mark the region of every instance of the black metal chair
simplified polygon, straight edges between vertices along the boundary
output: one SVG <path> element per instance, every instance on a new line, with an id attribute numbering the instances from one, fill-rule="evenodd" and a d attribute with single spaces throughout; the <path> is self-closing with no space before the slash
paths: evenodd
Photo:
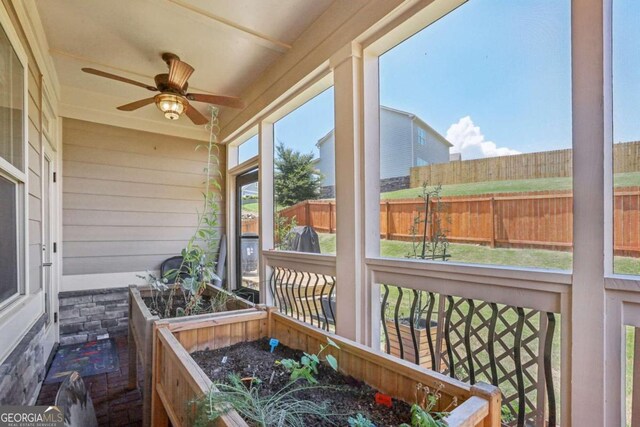
<path id="1" fill-rule="evenodd" d="M 182 267 L 182 271 L 180 272 L 180 276 L 184 278 L 188 276 L 183 265 L 183 256 L 174 256 L 163 261 L 160 267 L 160 277 L 168 279 L 168 284 L 174 284 L 177 277 L 177 274 L 168 275 L 168 273 L 172 271 L 176 271 Z"/>

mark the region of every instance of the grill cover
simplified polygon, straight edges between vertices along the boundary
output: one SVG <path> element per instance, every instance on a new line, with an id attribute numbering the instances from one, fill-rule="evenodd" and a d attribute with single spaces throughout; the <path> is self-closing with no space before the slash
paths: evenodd
<path id="1" fill-rule="evenodd" d="M 296 226 L 289 232 L 285 238 L 285 246 L 286 250 L 310 253 L 320 253 L 320 246 L 317 232 L 311 226 Z"/>

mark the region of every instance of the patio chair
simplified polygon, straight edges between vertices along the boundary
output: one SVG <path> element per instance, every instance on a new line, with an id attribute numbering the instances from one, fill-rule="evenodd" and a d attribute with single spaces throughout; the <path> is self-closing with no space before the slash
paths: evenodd
<path id="1" fill-rule="evenodd" d="M 173 270 L 178 270 L 182 266 L 183 260 L 183 256 L 176 256 L 169 258 L 162 262 L 160 268 L 160 277 L 164 278 L 166 274 Z M 171 284 L 175 283 L 176 275 L 171 275 L 170 277 L 166 277 L 168 281 L 167 283 Z M 180 273 L 181 277 L 186 277 L 188 273 L 184 272 L 184 266 L 182 272 Z"/>
<path id="2" fill-rule="evenodd" d="M 98 427 L 97 419 L 91 398 L 79 373 L 74 371 L 62 382 L 55 399 L 55 406 L 63 410 L 65 426 L 74 427 Z"/>

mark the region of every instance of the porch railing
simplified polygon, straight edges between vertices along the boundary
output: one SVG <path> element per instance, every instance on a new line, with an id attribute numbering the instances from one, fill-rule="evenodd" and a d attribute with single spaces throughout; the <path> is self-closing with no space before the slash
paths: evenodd
<path id="1" fill-rule="evenodd" d="M 371 306 L 371 319 L 380 329 L 372 331 L 372 345 L 390 354 L 472 384 L 481 381 L 498 386 L 503 394 L 503 426 L 545 426 L 562 425 L 569 421 L 561 410 L 560 401 L 568 401 L 569 387 L 561 372 L 568 372 L 569 364 L 567 341 L 568 325 L 560 322 L 562 313 L 569 313 L 569 295 L 571 279 L 570 273 L 483 267 L 450 263 L 428 263 L 419 261 L 370 258 L 367 263 L 372 300 L 380 302 Z"/>
<path id="2" fill-rule="evenodd" d="M 373 302 L 365 312 L 372 347 L 472 384 L 481 381 L 499 386 L 503 393 L 503 426 L 551 426 L 568 424 L 567 414 L 560 410 L 562 401 L 569 402 L 569 384 L 561 372 L 569 372 L 570 364 L 568 346 L 569 325 L 560 321 L 562 315 L 570 313 L 570 273 L 504 268 L 491 268 L 451 263 L 430 263 L 412 260 L 367 258 L 367 300 Z M 285 314 L 319 328 L 335 332 L 336 318 L 336 289 L 335 256 L 274 251 L 263 253 L 271 300 Z"/>
<path id="3" fill-rule="evenodd" d="M 336 292 L 335 257 L 326 255 L 308 254 L 289 252 L 273 252 L 264 254 L 264 257 L 269 271 L 269 291 L 272 303 L 283 313 L 312 325 L 331 332 L 335 332 L 336 318 Z"/>
<path id="4" fill-rule="evenodd" d="M 433 292 L 422 291 L 384 284 L 381 291 L 382 349 L 388 353 L 472 384 L 481 381 L 498 386 L 503 392 L 503 425 L 556 425 L 556 389 L 553 376 L 553 367 L 559 371 L 559 352 L 554 360 L 552 352 L 557 333 L 555 313 Z"/>

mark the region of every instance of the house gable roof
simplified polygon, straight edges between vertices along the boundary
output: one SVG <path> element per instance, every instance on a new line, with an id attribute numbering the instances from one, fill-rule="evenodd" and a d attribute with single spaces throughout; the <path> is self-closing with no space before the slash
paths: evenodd
<path id="1" fill-rule="evenodd" d="M 404 115 L 408 117 L 408 118 L 417 122 L 423 127 L 427 128 L 440 142 L 450 147 L 454 146 L 449 141 L 434 129 L 418 116 L 412 113 L 404 111 L 381 105 L 380 108 L 394 113 Z M 331 129 L 330 131 L 317 141 L 316 146 L 318 148 L 328 140 L 330 139 L 334 132 L 334 129 Z"/>

